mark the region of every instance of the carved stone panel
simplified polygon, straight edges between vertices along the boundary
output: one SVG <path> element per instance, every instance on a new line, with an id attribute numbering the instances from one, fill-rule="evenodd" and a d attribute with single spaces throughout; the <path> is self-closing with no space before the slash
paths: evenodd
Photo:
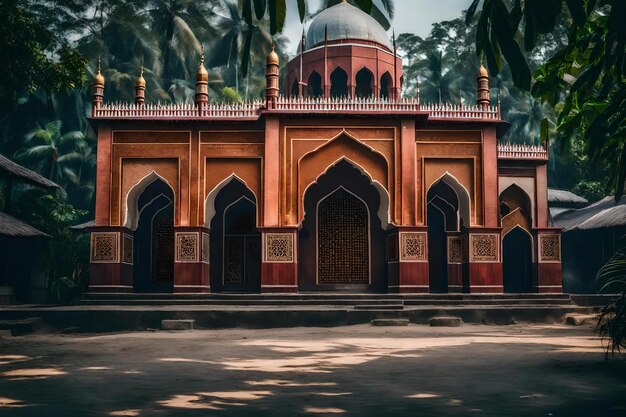
<path id="1" fill-rule="evenodd" d="M 460 236 L 448 236 L 448 264 L 459 264 L 463 262 L 463 250 L 461 238 Z"/>
<path id="2" fill-rule="evenodd" d="M 92 232 L 91 237 L 91 254 L 90 259 L 92 263 L 119 263 L 119 232 Z"/>
<path id="3" fill-rule="evenodd" d="M 205 263 L 209 263 L 210 261 L 210 235 L 207 233 L 202 232 L 202 262 Z"/>
<path id="4" fill-rule="evenodd" d="M 285 263 L 290 263 L 294 262 L 294 235 L 291 233 L 265 233 L 264 256 L 264 262 Z"/>
<path id="5" fill-rule="evenodd" d="M 427 254 L 426 250 L 427 244 L 427 232 L 400 232 L 400 261 L 427 261 Z"/>
<path id="6" fill-rule="evenodd" d="M 539 248 L 540 256 L 539 258 L 540 262 L 561 262 L 560 235 L 556 234 L 539 234 Z"/>
<path id="7" fill-rule="evenodd" d="M 198 262 L 199 259 L 198 248 L 199 233 L 195 232 L 176 232 L 176 262 Z"/>
<path id="8" fill-rule="evenodd" d="M 133 265 L 133 236 L 123 233 L 122 236 L 122 263 Z"/>
<path id="9" fill-rule="evenodd" d="M 472 234 L 470 237 L 470 262 L 499 262 L 499 234 Z"/>

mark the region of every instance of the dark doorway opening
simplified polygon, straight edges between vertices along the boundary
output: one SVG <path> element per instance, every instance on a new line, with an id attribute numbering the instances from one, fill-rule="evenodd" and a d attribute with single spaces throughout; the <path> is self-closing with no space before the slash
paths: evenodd
<path id="1" fill-rule="evenodd" d="M 373 92 L 373 74 L 366 68 L 362 68 L 356 75 L 356 88 L 355 95 L 360 98 L 368 98 L 372 96 Z"/>
<path id="2" fill-rule="evenodd" d="M 387 268 L 385 248 L 386 233 L 377 214 L 381 201 L 380 194 L 367 177 L 347 161 L 340 161 L 317 180 L 306 192 L 304 198 L 305 215 L 298 236 L 298 283 L 300 291 L 372 291 L 383 292 L 387 290 Z"/>
<path id="3" fill-rule="evenodd" d="M 143 293 L 168 293 L 173 291 L 174 275 L 173 271 L 174 263 L 174 197 L 172 189 L 162 180 L 158 179 L 148 185 L 139 197 L 137 206 L 140 214 L 137 228 L 134 233 L 133 256 L 133 282 L 134 292 Z"/>
<path id="4" fill-rule="evenodd" d="M 389 72 L 385 72 L 382 76 L 380 82 L 380 97 L 386 99 L 388 99 L 392 97 L 392 93 L 393 81 L 391 76 Z"/>
<path id="5" fill-rule="evenodd" d="M 215 200 L 215 214 L 211 222 L 210 241 L 211 267 L 211 286 L 214 291 L 241 292 L 260 292 L 261 276 L 261 235 L 256 226 L 256 201 L 252 192 L 239 180 L 233 179 L 219 192 Z"/>
<path id="6" fill-rule="evenodd" d="M 308 78 L 308 96 L 314 98 L 320 97 L 323 95 L 322 86 L 322 80 L 320 75 L 314 70 Z"/>
<path id="7" fill-rule="evenodd" d="M 444 293 L 448 292 L 448 244 L 447 242 L 448 232 L 455 232 L 459 230 L 459 224 L 458 213 L 459 203 L 457 193 L 444 181 L 441 180 L 432 185 L 427 194 L 428 255 L 429 263 L 429 280 L 430 292 L 437 293 Z"/>
<path id="8" fill-rule="evenodd" d="M 335 98 L 342 97 L 349 97 L 348 84 L 348 76 L 346 72 L 338 66 L 331 74 L 330 78 L 331 84 L 331 88 L 330 95 Z"/>
<path id="9" fill-rule="evenodd" d="M 516 227 L 509 232 L 505 236 L 502 243 L 503 249 L 503 277 L 504 291 L 508 293 L 529 293 L 533 291 L 532 252 L 532 240 L 530 235 L 520 227 Z"/>

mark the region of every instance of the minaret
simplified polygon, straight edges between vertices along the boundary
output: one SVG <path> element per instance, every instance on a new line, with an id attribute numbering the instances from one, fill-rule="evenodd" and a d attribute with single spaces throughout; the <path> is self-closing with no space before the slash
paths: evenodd
<path id="1" fill-rule="evenodd" d="M 105 80 L 101 72 L 101 67 L 100 58 L 98 58 L 98 71 L 93 80 L 92 87 L 92 117 L 95 116 L 95 111 L 101 107 L 103 101 L 104 89 Z"/>
<path id="2" fill-rule="evenodd" d="M 274 109 L 279 93 L 279 58 L 276 52 L 273 43 L 271 50 L 267 57 L 266 64 L 266 105 L 268 109 Z"/>
<path id="3" fill-rule="evenodd" d="M 201 52 L 201 57 L 199 66 L 197 70 L 196 76 L 195 91 L 195 101 L 199 111 L 205 110 L 208 106 L 209 97 L 208 92 L 208 72 L 204 65 L 204 48 L 202 45 Z"/>
<path id="4" fill-rule="evenodd" d="M 481 64 L 477 74 L 477 103 L 480 107 L 487 108 L 490 103 L 490 93 L 488 72 L 483 65 L 481 59 Z"/>
<path id="5" fill-rule="evenodd" d="M 146 82 L 143 76 L 144 67 L 142 63 L 140 70 L 140 74 L 136 81 L 135 86 L 135 104 L 139 106 L 143 105 L 145 101 Z"/>

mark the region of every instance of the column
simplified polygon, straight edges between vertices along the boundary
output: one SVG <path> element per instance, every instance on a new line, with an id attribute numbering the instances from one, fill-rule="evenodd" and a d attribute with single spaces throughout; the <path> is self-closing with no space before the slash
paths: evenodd
<path id="1" fill-rule="evenodd" d="M 174 293 L 205 293 L 210 291 L 209 268 L 209 230 L 202 227 L 174 227 L 174 235 L 175 255 L 174 260 Z"/>
<path id="2" fill-rule="evenodd" d="M 411 227 L 399 226 L 387 235 L 388 283 L 389 293 L 429 293 L 429 269 L 427 253 L 427 227 L 423 226 L 413 226 Z"/>
<path id="3" fill-rule="evenodd" d="M 562 276 L 561 253 L 561 233 L 560 229 L 552 228 L 538 229 L 537 244 L 537 277 L 535 289 L 537 293 L 562 293 Z"/>
<path id="4" fill-rule="evenodd" d="M 297 274 L 297 227 L 283 227 L 279 228 L 264 228 L 262 231 L 262 248 L 261 293 L 294 293 L 298 291 Z"/>
<path id="5" fill-rule="evenodd" d="M 116 227 L 94 227 L 91 233 L 90 256 L 90 272 L 88 292 L 113 293 L 131 293 L 133 289 L 133 233 L 128 229 Z"/>
<path id="6" fill-rule="evenodd" d="M 469 230 L 468 243 L 469 260 L 468 261 L 468 291 L 471 293 L 503 293 L 503 270 L 501 261 L 500 234 L 499 228 L 473 228 Z"/>
<path id="7" fill-rule="evenodd" d="M 461 232 L 447 232 L 447 254 L 448 290 L 449 293 L 461 293 L 464 291 L 463 275 L 463 263 L 467 261 L 467 257 L 463 247 Z"/>

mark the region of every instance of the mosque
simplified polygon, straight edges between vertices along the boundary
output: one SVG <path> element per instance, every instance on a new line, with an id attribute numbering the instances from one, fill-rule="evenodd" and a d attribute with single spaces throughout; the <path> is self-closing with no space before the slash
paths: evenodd
<path id="1" fill-rule="evenodd" d="M 159 105 L 145 102 L 146 83 L 142 76 L 137 79 L 135 103 L 103 103 L 105 80 L 99 70 L 94 80 L 90 122 L 97 132 L 97 173 L 95 225 L 91 229 L 89 293 L 197 293 L 220 292 L 257 293 L 337 292 L 414 293 L 562 293 L 560 229 L 550 227 L 547 200 L 547 150 L 541 146 L 509 145 L 498 142 L 509 125 L 501 118 L 499 103 L 491 103 L 488 72 L 481 66 L 477 72 L 476 103 L 423 104 L 418 97 L 402 97 L 402 61 L 384 29 L 372 17 L 344 1 L 318 14 L 310 24 L 297 56 L 289 62 L 281 93 L 278 55 L 272 50 L 267 57 L 265 99 L 232 105 L 213 101 L 208 94 L 208 74 L 202 59 L 197 70 L 195 103 Z"/>

